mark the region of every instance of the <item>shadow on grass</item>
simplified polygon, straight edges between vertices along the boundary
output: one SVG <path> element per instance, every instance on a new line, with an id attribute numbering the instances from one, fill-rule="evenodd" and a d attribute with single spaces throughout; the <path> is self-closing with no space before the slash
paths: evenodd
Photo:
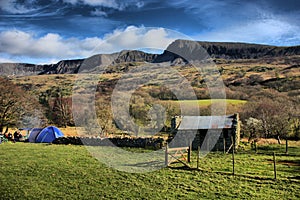
<path id="1" fill-rule="evenodd" d="M 299 182 L 300 178 L 300 176 L 292 176 L 284 178 L 280 178 L 274 179 L 274 177 L 261 176 L 246 174 L 239 174 L 235 173 L 234 176 L 232 172 L 216 171 L 205 170 L 200 168 L 190 168 L 186 166 L 169 166 L 168 168 L 177 170 L 192 171 L 197 171 L 203 173 L 217 174 L 220 175 L 229 177 L 233 177 L 244 178 L 250 181 L 273 181 L 292 181 Z"/>
<path id="2" fill-rule="evenodd" d="M 258 146 L 257 149 L 258 151 L 269 152 L 285 152 L 286 148 L 285 145 L 265 145 L 261 146 Z M 288 151 L 295 152 L 297 152 L 297 149 L 300 147 L 289 146 L 288 149 Z"/>
<path id="3" fill-rule="evenodd" d="M 299 180 L 300 182 L 300 176 L 290 176 L 292 177 L 288 177 L 288 179 L 292 179 Z"/>
<path id="4" fill-rule="evenodd" d="M 235 153 L 239 154 L 258 155 L 265 155 L 272 156 L 275 151 L 276 156 L 280 156 L 295 157 L 299 157 L 300 155 L 298 151 L 298 148 L 294 147 L 289 147 L 289 149 L 288 153 L 285 152 L 285 148 L 275 147 L 262 147 L 257 149 L 257 151 L 256 153 L 254 149 L 244 150 L 239 150 Z"/>
<path id="5" fill-rule="evenodd" d="M 169 166 L 167 167 L 171 169 L 182 170 L 189 171 L 193 171 L 196 169 L 183 165 L 181 166 Z"/>
<path id="6" fill-rule="evenodd" d="M 156 167 L 163 166 L 164 162 L 158 161 L 150 161 L 148 162 L 144 162 L 132 164 L 124 164 L 124 166 L 135 167 L 140 167 L 140 168 L 152 166 Z"/>

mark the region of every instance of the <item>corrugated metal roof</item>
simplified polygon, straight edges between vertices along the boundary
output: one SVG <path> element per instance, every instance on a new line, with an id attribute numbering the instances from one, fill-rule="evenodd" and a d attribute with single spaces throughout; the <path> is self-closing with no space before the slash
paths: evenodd
<path id="1" fill-rule="evenodd" d="M 188 130 L 207 129 L 218 129 L 231 128 L 232 126 L 232 121 L 234 117 L 233 115 L 229 115 L 227 116 L 182 116 L 180 126 L 179 124 L 178 130 Z"/>

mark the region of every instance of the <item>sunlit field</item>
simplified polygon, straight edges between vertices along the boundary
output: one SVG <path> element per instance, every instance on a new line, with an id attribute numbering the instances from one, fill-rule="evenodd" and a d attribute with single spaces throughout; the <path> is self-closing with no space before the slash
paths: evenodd
<path id="1" fill-rule="evenodd" d="M 235 156 L 235 176 L 232 175 L 232 155 L 219 152 L 210 153 L 199 161 L 199 170 L 196 169 L 196 152 L 193 152 L 192 157 L 191 170 L 178 163 L 174 163 L 168 168 L 164 168 L 157 171 L 137 174 L 118 171 L 105 165 L 90 155 L 87 149 L 83 146 L 16 143 L 7 142 L 0 145 L 0 173 L 1 199 L 123 199 L 231 199 L 235 198 L 244 199 L 300 199 L 300 192 L 300 148 L 299 143 L 290 143 L 289 155 L 284 155 L 284 145 L 259 146 L 256 154 L 247 143 L 242 145 L 244 150 L 238 150 Z M 274 180 L 272 153 L 277 153 L 277 180 Z M 137 152 L 144 152 L 149 150 L 131 149 L 126 150 Z"/>

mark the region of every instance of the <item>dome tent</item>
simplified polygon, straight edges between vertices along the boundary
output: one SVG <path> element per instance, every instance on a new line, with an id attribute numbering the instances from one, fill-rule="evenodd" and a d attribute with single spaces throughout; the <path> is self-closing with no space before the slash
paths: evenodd
<path id="1" fill-rule="evenodd" d="M 29 138 L 29 142 L 42 143 L 49 143 L 53 142 L 56 138 L 63 137 L 64 135 L 61 130 L 54 126 L 48 126 L 48 127 L 41 129 L 36 128 L 31 131 Z"/>
<path id="2" fill-rule="evenodd" d="M 28 141 L 31 143 L 34 143 L 36 139 L 36 138 L 38 135 L 43 129 L 44 128 L 33 128 L 30 132 L 28 137 Z"/>

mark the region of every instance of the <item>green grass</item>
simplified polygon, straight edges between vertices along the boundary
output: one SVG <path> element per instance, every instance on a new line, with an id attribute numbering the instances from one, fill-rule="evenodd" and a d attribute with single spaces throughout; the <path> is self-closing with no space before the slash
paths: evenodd
<path id="1" fill-rule="evenodd" d="M 197 102 L 198 102 L 199 107 L 200 106 L 208 106 L 212 104 L 213 103 L 221 103 L 226 102 L 226 104 L 237 105 L 243 104 L 247 102 L 248 101 L 243 100 L 227 99 L 203 99 L 201 100 L 190 100 L 178 101 L 181 102 L 188 104 L 193 104 Z"/>
<path id="2" fill-rule="evenodd" d="M 274 146 L 266 149 L 260 148 L 257 154 L 250 150 L 239 151 L 236 155 L 236 176 L 231 176 L 231 154 L 224 155 L 220 152 L 211 153 L 200 160 L 200 166 L 202 170 L 189 170 L 180 168 L 180 164 L 172 164 L 172 168 L 165 168 L 153 172 L 136 174 L 118 171 L 101 163 L 92 156 L 84 146 L 32 144 L 26 143 L 2 143 L 0 147 L 0 175 L 1 199 L 234 199 L 300 199 L 299 146 L 293 146 L 288 156 L 282 155 L 283 147 Z M 278 180 L 273 180 L 273 167 L 270 153 L 276 149 L 279 153 L 277 157 Z M 196 152 L 193 152 L 191 167 L 196 167 Z M 140 149 L 130 149 L 130 152 L 145 152 Z M 292 162 L 279 162 L 288 160 Z"/>

